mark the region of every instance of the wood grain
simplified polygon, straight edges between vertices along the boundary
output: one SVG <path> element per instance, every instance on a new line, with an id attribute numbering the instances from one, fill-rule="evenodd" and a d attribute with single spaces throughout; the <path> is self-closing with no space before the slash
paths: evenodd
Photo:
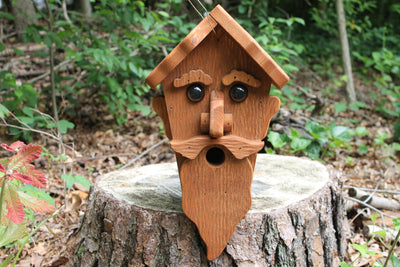
<path id="1" fill-rule="evenodd" d="M 212 82 L 212 78 L 201 70 L 192 70 L 187 73 L 185 73 L 182 77 L 174 79 L 174 87 L 178 88 L 181 87 L 195 83 L 200 83 L 204 85 L 210 85 Z"/>
<path id="2" fill-rule="evenodd" d="M 164 130 L 166 134 L 169 139 L 172 139 L 170 124 L 166 107 L 165 98 L 164 96 L 159 96 L 152 99 L 152 107 L 161 118 L 163 122 L 164 128 Z"/>
<path id="3" fill-rule="evenodd" d="M 224 135 L 224 91 L 212 90 L 210 96 L 210 124 L 209 135 L 213 138 L 218 138 Z"/>
<path id="4" fill-rule="evenodd" d="M 244 29 L 218 4 L 210 13 L 210 14 L 201 21 L 182 41 L 150 74 L 146 79 L 146 83 L 154 88 L 159 84 L 197 47 L 210 35 L 214 35 L 214 29 L 220 26 L 242 47 L 255 62 L 258 65 L 262 68 L 264 73 L 268 75 L 276 87 L 281 88 L 288 82 L 289 77 L 261 46 L 257 43 L 251 35 Z M 208 59 L 212 59 L 212 57 L 207 56 Z"/>
<path id="5" fill-rule="evenodd" d="M 202 135 L 203 134 L 209 134 L 210 124 L 210 113 L 201 113 L 201 123 L 200 127 Z M 232 129 L 233 119 L 232 114 L 228 113 L 225 113 L 224 116 L 224 134 L 228 134 L 231 133 Z"/>
<path id="6" fill-rule="evenodd" d="M 208 136 L 204 135 L 202 136 L 196 136 L 192 138 L 185 140 L 172 140 L 170 143 L 173 150 L 178 153 L 187 158 L 191 159 L 195 159 L 204 148 L 212 146 L 221 146 L 227 148 L 232 155 L 237 159 L 242 159 L 248 157 L 253 154 L 255 154 L 259 151 L 264 147 L 264 142 L 260 140 L 250 140 L 246 139 L 236 136 L 231 135 L 222 137 L 217 139 L 213 139 Z"/>
<path id="7" fill-rule="evenodd" d="M 252 87 L 257 88 L 261 85 L 261 82 L 257 79 L 243 71 L 233 70 L 229 73 L 230 74 L 225 75 L 222 80 L 223 85 L 228 86 L 236 82 L 240 82 Z"/>
<path id="8" fill-rule="evenodd" d="M 167 134 L 171 141 L 171 147 L 175 151 L 184 194 L 182 203 L 186 215 L 195 222 L 208 249 L 208 259 L 216 258 L 228 241 L 234 230 L 235 225 L 245 214 L 251 201 L 250 186 L 257 153 L 265 145 L 261 140 L 266 136 L 270 120 L 280 107 L 280 100 L 275 96 L 269 96 L 271 84 L 281 88 L 287 83 L 289 78 L 270 56 L 262 48 L 219 4 L 207 18 L 203 19 L 164 60 L 160 63 L 145 80 L 153 88 L 161 82 L 165 97 L 156 99 L 153 103 L 154 108 L 163 120 Z M 229 94 L 231 85 L 239 82 L 244 83 L 247 87 L 247 98 L 238 104 Z M 198 101 L 190 101 L 187 96 L 187 87 L 194 83 L 203 83 L 204 97 Z M 239 196 L 243 196 L 243 200 L 239 200 Z M 213 148 L 216 154 L 210 152 Z"/>
<path id="9" fill-rule="evenodd" d="M 221 166 L 216 167 L 212 166 L 206 162 L 206 150 L 203 150 L 199 156 L 194 160 L 189 160 L 185 161 L 180 172 L 180 177 L 182 189 L 182 208 L 185 213 L 196 225 L 202 238 L 206 244 L 207 248 L 207 259 L 212 260 L 218 257 L 224 249 L 235 230 L 237 224 L 246 214 L 251 206 L 251 187 L 253 171 L 248 159 L 238 160 L 225 151 L 226 156 L 225 163 Z"/>

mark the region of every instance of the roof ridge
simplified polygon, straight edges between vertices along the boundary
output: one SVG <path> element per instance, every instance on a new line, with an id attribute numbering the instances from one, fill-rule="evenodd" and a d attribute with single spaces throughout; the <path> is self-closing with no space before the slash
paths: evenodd
<path id="1" fill-rule="evenodd" d="M 239 23 L 231 16 L 225 10 L 222 6 L 218 5 L 217 6 L 174 48 L 148 76 L 146 79 L 147 84 L 154 88 L 165 79 L 172 70 L 194 49 L 210 34 L 217 25 L 219 25 L 246 51 L 265 72 L 269 76 L 276 87 L 281 88 L 288 82 L 289 77 L 273 59 Z"/>

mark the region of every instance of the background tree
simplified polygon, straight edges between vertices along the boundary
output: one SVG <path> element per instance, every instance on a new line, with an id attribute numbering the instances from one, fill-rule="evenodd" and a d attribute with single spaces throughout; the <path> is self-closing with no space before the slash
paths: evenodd
<path id="1" fill-rule="evenodd" d="M 345 14 L 343 6 L 343 0 L 336 0 L 337 18 L 341 46 L 342 54 L 342 61 L 345 74 L 347 79 L 346 86 L 346 90 L 348 99 L 351 104 L 354 104 L 356 101 L 356 95 L 354 87 L 352 68 L 349 47 L 347 35 L 346 26 Z"/>

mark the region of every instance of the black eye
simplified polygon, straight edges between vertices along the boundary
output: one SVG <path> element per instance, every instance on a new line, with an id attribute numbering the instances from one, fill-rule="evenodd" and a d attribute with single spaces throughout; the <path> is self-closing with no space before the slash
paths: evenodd
<path id="1" fill-rule="evenodd" d="M 187 96 L 190 101 L 194 102 L 198 102 L 202 100 L 204 96 L 205 93 L 204 92 L 203 86 L 200 84 L 195 84 L 188 87 L 187 92 Z"/>
<path id="2" fill-rule="evenodd" d="M 246 87 L 242 85 L 237 84 L 237 85 L 232 86 L 230 90 L 230 96 L 233 101 L 238 103 L 242 102 L 246 99 L 248 95 L 248 91 Z"/>

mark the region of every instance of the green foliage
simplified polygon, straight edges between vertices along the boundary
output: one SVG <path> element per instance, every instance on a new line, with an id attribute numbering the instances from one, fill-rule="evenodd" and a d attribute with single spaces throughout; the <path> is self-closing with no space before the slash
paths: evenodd
<path id="1" fill-rule="evenodd" d="M 381 262 L 376 261 L 373 266 L 378 267 L 384 267 L 389 266 L 389 261 L 394 267 L 400 266 L 400 260 L 397 256 L 393 255 L 393 252 L 398 243 L 400 236 L 400 218 L 395 218 L 397 219 L 393 219 L 393 224 L 397 233 L 396 237 L 394 239 L 390 244 L 386 244 L 384 240 L 387 234 L 385 230 L 379 230 L 373 232 L 371 237 L 367 243 L 363 244 L 349 244 L 358 251 L 359 257 L 353 261 L 355 261 L 360 258 L 364 258 L 368 255 L 374 256 L 380 254 L 379 252 L 373 251 L 369 249 L 369 245 L 374 238 L 378 238 L 379 241 L 385 246 L 388 251 L 388 255 L 384 264 L 380 263 Z M 352 267 L 354 266 L 343 261 L 340 264 L 341 267 Z M 373 227 L 375 227 L 377 215 L 371 215 L 371 219 L 373 223 Z"/>
<path id="2" fill-rule="evenodd" d="M 62 174 L 61 178 L 66 181 L 67 184 L 66 185 L 67 188 L 71 188 L 72 187 L 74 183 L 78 183 L 90 189 L 90 183 L 88 179 L 82 176 L 78 175 L 74 175 L 71 173 L 67 174 Z"/>
<path id="3" fill-rule="evenodd" d="M 305 129 L 308 135 L 301 135 L 297 130 L 292 128 L 290 134 L 281 134 L 271 131 L 268 133 L 268 140 L 272 145 L 274 149 L 278 149 L 287 153 L 302 153 L 313 159 L 323 159 L 327 156 L 333 156 L 336 148 L 341 148 L 347 150 L 353 149 L 349 143 L 356 137 L 367 136 L 370 132 L 364 127 L 357 127 L 354 131 L 348 127 L 337 125 L 333 122 L 327 126 L 318 123 L 314 121 L 306 121 Z M 364 154 L 368 152 L 369 147 L 362 144 L 358 148 L 359 154 Z M 350 156 L 348 159 L 350 166 L 354 163 L 352 158 Z M 388 145 L 380 139 L 381 142 L 377 145 Z M 267 152 L 271 153 L 272 149 Z"/>

